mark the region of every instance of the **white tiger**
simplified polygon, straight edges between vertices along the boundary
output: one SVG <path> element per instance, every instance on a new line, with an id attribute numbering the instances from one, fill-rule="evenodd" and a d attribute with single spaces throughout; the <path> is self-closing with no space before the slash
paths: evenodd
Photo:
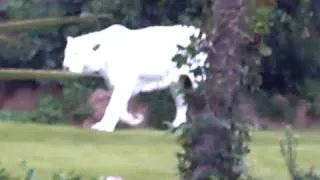
<path id="1" fill-rule="evenodd" d="M 143 119 L 142 114 L 135 117 L 126 111 L 129 98 L 139 93 L 169 88 L 175 102 L 176 108 L 176 113 L 175 118 L 172 123 L 173 127 L 178 127 L 187 120 L 186 114 L 187 110 L 187 106 L 183 92 L 179 91 L 181 86 L 180 77 L 188 77 L 193 88 L 197 88 L 197 82 L 195 76 L 190 71 L 193 67 L 185 65 L 178 69 L 176 63 L 171 60 L 178 53 L 187 53 L 178 48 L 178 44 L 185 47 L 190 44 L 190 36 L 199 34 L 200 30 L 194 27 L 182 25 L 162 26 L 154 26 L 138 29 L 129 29 L 122 25 L 116 24 L 102 30 L 75 37 L 68 36 L 64 54 L 63 67 L 67 71 L 86 74 L 97 73 L 103 76 L 107 86 L 112 89 L 112 93 L 109 104 L 106 108 L 102 119 L 91 127 L 92 129 L 109 132 L 113 132 L 119 120 L 134 126 L 140 123 Z M 207 53 L 200 53 L 195 57 L 202 67 L 207 57 Z M 205 33 L 202 38 L 206 37 Z"/>

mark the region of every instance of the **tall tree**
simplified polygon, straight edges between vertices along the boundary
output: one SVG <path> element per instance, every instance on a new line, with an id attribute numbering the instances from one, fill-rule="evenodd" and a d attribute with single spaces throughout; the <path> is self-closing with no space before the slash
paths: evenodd
<path id="1" fill-rule="evenodd" d="M 190 105 L 189 112 L 190 123 L 185 125 L 179 139 L 185 151 L 183 154 L 178 154 L 179 168 L 183 180 L 198 180 L 221 179 L 236 180 L 244 173 L 244 155 L 249 152 L 248 148 L 244 145 L 244 140 L 247 136 L 247 131 L 236 117 L 234 107 L 237 103 L 237 96 L 241 82 L 241 56 L 239 52 L 247 35 L 241 30 L 242 15 L 244 10 L 244 0 L 215 0 L 211 7 L 212 17 L 208 22 L 211 26 L 207 38 L 204 42 L 204 46 L 209 47 L 209 56 L 208 61 L 210 65 L 207 71 L 207 79 L 204 84 L 203 92 L 192 92 L 188 94 L 188 100 Z"/>

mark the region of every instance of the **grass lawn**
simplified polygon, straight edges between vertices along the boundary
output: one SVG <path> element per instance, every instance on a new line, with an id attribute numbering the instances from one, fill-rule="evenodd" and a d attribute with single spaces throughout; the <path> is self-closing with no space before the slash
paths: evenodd
<path id="1" fill-rule="evenodd" d="M 30 166 L 36 168 L 38 175 L 40 179 L 49 179 L 54 172 L 73 170 L 84 175 L 85 179 L 102 175 L 120 175 L 126 180 L 172 180 L 177 179 L 176 161 L 175 154 L 179 149 L 173 136 L 165 132 L 146 130 L 122 130 L 112 134 L 67 127 L 25 124 L 15 124 L 14 123 L 0 123 L 0 160 L 8 171 L 20 177 L 24 172 L 19 165 L 21 160 L 26 160 Z M 249 157 L 256 161 L 252 169 L 252 174 L 266 180 L 270 179 L 281 180 L 288 179 L 282 156 L 280 158 L 279 139 L 283 137 L 282 132 L 253 132 L 253 139 L 252 152 Z M 300 164 L 303 168 L 307 168 L 313 164 L 320 168 L 320 132 L 314 131 L 299 132 L 300 140 L 300 144 L 298 148 L 298 157 Z"/>

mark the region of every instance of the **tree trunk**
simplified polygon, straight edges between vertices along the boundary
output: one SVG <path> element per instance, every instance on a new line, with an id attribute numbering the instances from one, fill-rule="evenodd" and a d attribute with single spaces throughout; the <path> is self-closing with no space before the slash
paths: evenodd
<path id="1" fill-rule="evenodd" d="M 208 38 L 212 54 L 209 57 L 210 67 L 207 75 L 208 79 L 205 83 L 204 91 L 204 95 L 193 94 L 193 96 L 189 96 L 188 100 L 190 105 L 189 113 L 192 124 L 189 133 L 191 138 L 189 151 L 185 154 L 189 154 L 190 168 L 185 173 L 184 179 L 197 180 L 209 180 L 212 175 L 219 179 L 237 180 L 243 171 L 235 169 L 239 167 L 242 159 L 238 157 L 246 153 L 243 149 L 243 137 L 240 135 L 236 135 L 236 131 L 240 132 L 234 123 L 234 115 L 233 108 L 236 103 L 237 95 L 240 85 L 240 76 L 239 72 L 240 58 L 239 49 L 243 40 L 240 25 L 242 14 L 242 10 L 244 6 L 243 0 L 215 0 L 211 8 L 213 15 L 212 22 L 213 26 Z"/>
<path id="2" fill-rule="evenodd" d="M 235 102 L 237 93 L 240 83 L 240 76 L 239 72 L 240 58 L 239 49 L 242 41 L 241 37 L 240 22 L 242 17 L 243 1 L 245 0 L 216 0 L 212 7 L 213 17 L 213 28 L 210 36 L 210 41 L 212 44 L 212 49 L 213 55 L 210 59 L 210 69 L 208 75 L 206 98 L 210 111 L 215 113 L 215 116 L 220 117 L 232 118 L 232 107 Z"/>

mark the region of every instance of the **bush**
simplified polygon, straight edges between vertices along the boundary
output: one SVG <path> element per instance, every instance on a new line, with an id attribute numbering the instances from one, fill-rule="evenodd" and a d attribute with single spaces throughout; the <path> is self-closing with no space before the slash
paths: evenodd
<path id="1" fill-rule="evenodd" d="M 17 111 L 11 110 L 1 110 L 0 113 L 0 120 L 3 121 L 16 121 L 23 122 L 27 121 L 26 116 L 27 118 L 30 114 L 30 112 Z"/>
<path id="2" fill-rule="evenodd" d="M 318 119 L 320 116 L 320 92 L 319 94 L 320 86 L 320 82 L 319 82 L 315 80 L 306 80 L 303 87 L 299 88 L 302 93 L 311 104 L 310 108 L 308 110 L 307 114 L 312 117 Z"/>
<path id="3" fill-rule="evenodd" d="M 275 103 L 270 95 L 264 92 L 260 92 L 262 93 L 257 93 L 253 95 L 254 102 L 258 113 L 262 116 L 276 118 L 284 118 L 286 108 L 279 108 L 283 106 L 278 106 L 278 104 L 275 104 Z"/>
<path id="4" fill-rule="evenodd" d="M 93 88 L 89 88 L 84 84 L 85 80 L 81 80 L 73 81 L 69 80 L 64 82 L 63 99 L 57 99 L 50 95 L 43 95 L 41 96 L 38 104 L 34 110 L 25 112 L 18 111 L 12 110 L 0 110 L 0 119 L 3 121 L 9 121 L 30 122 L 48 124 L 67 124 L 74 123 L 81 124 L 87 117 L 93 113 L 93 109 L 88 103 L 88 98 L 89 94 Z M 94 84 L 90 86 L 98 86 Z"/>
<path id="5" fill-rule="evenodd" d="M 165 123 L 167 121 L 172 121 L 174 118 L 176 109 L 173 98 L 169 91 L 170 90 L 163 90 L 154 92 L 147 93 L 143 93 L 139 95 L 139 101 L 148 105 L 148 124 L 152 127 L 158 129 L 163 129 L 161 130 L 167 129 L 167 127 Z"/>
<path id="6" fill-rule="evenodd" d="M 81 121 L 85 119 L 94 112 L 94 109 L 89 105 L 87 101 L 88 101 L 89 93 L 92 92 L 93 88 L 89 88 L 85 85 L 86 81 L 87 80 L 78 80 L 74 81 L 66 81 L 62 82 L 64 86 L 64 90 L 63 94 L 64 98 L 62 103 L 63 105 L 63 115 L 67 120 L 71 120 L 78 123 L 82 123 Z M 96 86 L 98 85 L 94 84 L 90 86 Z"/>
<path id="7" fill-rule="evenodd" d="M 17 180 L 21 179 L 28 180 L 37 180 L 37 173 L 35 169 L 31 167 L 28 166 L 26 161 L 22 161 L 21 164 L 22 170 L 26 171 L 25 172 L 25 176 L 21 178 L 15 177 L 7 172 L 7 171 L 4 167 L 0 167 L 0 180 Z M 78 173 L 74 171 L 70 171 L 68 172 L 58 172 L 53 174 L 51 179 L 54 180 L 79 180 L 83 179 L 81 175 L 81 174 Z M 94 179 L 99 179 L 97 178 L 91 178 Z"/>
<path id="8" fill-rule="evenodd" d="M 212 179 L 238 179 L 247 174 L 249 169 L 246 164 L 245 157 L 250 151 L 248 144 L 251 138 L 250 137 L 248 126 L 242 119 L 231 120 L 225 119 L 219 119 L 211 115 L 202 114 L 192 123 L 189 122 L 184 124 L 179 128 L 181 133 L 178 137 L 178 142 L 183 149 L 183 152 L 177 154 L 178 162 L 178 171 L 179 169 L 181 179 L 192 179 L 197 180 Z M 209 168 L 203 169 L 199 168 L 200 165 L 204 165 Z M 220 140 L 226 144 L 219 143 Z M 201 143 L 202 147 L 198 148 Z"/>
<path id="9" fill-rule="evenodd" d="M 294 135 L 290 127 L 291 126 L 287 126 L 285 130 L 285 137 L 284 139 L 280 141 L 280 145 L 281 153 L 285 161 L 286 167 L 287 165 L 288 172 L 292 180 L 320 180 L 320 174 L 314 171 L 314 168 L 310 168 L 310 170 L 309 171 L 303 170 L 299 168 L 296 160 L 297 152 L 296 154 L 296 149 L 298 142 L 297 138 Z"/>
<path id="10" fill-rule="evenodd" d="M 263 91 L 259 91 L 261 92 L 252 93 L 252 97 L 254 101 L 255 107 L 259 115 L 263 117 L 269 117 L 273 120 L 275 119 L 281 122 L 288 123 L 293 123 L 295 114 L 294 111 L 296 104 L 296 100 L 294 97 L 288 96 L 284 96 L 280 94 L 273 94 L 267 93 Z"/>
<path id="11" fill-rule="evenodd" d="M 79 80 L 74 82 L 70 81 L 64 81 L 63 100 L 53 98 L 52 96 L 46 95 L 41 98 L 39 103 L 36 109 L 31 112 L 27 117 L 28 121 L 39 123 L 52 124 L 64 124 L 77 123 L 81 124 L 87 117 L 93 113 L 93 108 L 89 105 L 87 101 L 90 90 L 85 86 Z"/>
<path id="12" fill-rule="evenodd" d="M 56 124 L 60 122 L 63 122 L 63 108 L 62 103 L 50 96 L 46 95 L 46 96 L 41 97 L 40 101 L 36 109 L 31 112 L 26 118 L 28 121 L 33 122 L 48 124 Z"/>
<path id="13" fill-rule="evenodd" d="M 319 96 L 318 94 L 312 102 L 311 100 L 311 105 L 309 110 L 308 110 L 307 114 L 310 115 L 310 116 L 315 118 L 318 119 L 320 118 L 320 93 Z"/>

